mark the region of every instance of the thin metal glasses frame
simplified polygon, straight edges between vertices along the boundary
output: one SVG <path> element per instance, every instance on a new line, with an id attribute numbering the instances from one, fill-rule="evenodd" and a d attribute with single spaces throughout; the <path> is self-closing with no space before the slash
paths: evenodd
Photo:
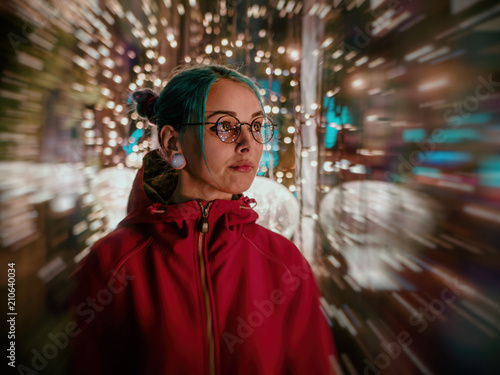
<path id="1" fill-rule="evenodd" d="M 207 125 L 205 124 L 214 125 L 218 125 L 221 119 L 228 117 L 234 118 L 237 122 L 239 126 L 238 134 L 232 141 L 228 142 L 222 139 L 219 131 L 218 127 L 216 127 L 216 133 L 219 139 L 223 142 L 228 144 L 233 143 L 237 141 L 241 134 L 241 128 L 244 124 L 250 126 L 252 136 L 257 143 L 263 144 L 267 143 L 271 141 L 274 135 L 274 125 L 271 119 L 267 117 L 258 117 L 254 119 L 251 123 L 240 122 L 240 120 L 234 116 L 227 114 L 218 118 L 216 122 L 191 123 L 178 124 L 179 126 L 192 125 Z M 271 128 L 271 134 L 268 140 L 260 141 L 256 138 L 254 133 L 253 128 L 254 123 L 259 120 L 267 120 Z"/>

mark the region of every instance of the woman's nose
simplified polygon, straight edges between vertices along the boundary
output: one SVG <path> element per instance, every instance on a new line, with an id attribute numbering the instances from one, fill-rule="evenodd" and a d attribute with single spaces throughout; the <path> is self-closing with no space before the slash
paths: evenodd
<path id="1" fill-rule="evenodd" d="M 252 146 L 254 141 L 255 142 L 256 142 L 251 132 L 251 126 L 248 124 L 242 124 L 240 134 L 237 140 L 237 144 L 239 148 L 240 147 L 242 151 L 249 150 Z"/>

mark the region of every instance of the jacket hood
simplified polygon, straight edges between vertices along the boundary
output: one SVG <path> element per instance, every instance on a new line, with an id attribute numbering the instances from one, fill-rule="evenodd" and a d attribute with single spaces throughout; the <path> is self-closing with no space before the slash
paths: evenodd
<path id="1" fill-rule="evenodd" d="M 141 223 L 151 223 L 175 221 L 181 223 L 186 220 L 196 220 L 202 217 L 200 204 L 205 206 L 210 202 L 200 199 L 172 205 L 166 205 L 175 188 L 177 178 L 174 171 L 161 157 L 157 149 L 149 152 L 143 157 L 143 164 L 137 172 L 128 201 L 127 210 L 127 215 L 117 226 L 121 227 Z M 231 225 L 255 222 L 259 216 L 253 209 L 256 201 L 241 194 L 234 195 L 232 200 L 215 199 L 210 206 L 210 213 L 211 221 L 216 220 L 224 214 L 230 215 Z"/>

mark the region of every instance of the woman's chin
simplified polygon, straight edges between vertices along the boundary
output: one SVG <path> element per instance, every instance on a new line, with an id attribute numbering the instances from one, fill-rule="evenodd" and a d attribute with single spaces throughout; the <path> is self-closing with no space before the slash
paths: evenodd
<path id="1" fill-rule="evenodd" d="M 252 178 L 253 179 L 249 182 L 244 184 L 242 184 L 237 188 L 239 188 L 237 193 L 234 194 L 241 194 L 245 192 L 250 189 L 250 188 L 252 184 L 254 179 Z"/>

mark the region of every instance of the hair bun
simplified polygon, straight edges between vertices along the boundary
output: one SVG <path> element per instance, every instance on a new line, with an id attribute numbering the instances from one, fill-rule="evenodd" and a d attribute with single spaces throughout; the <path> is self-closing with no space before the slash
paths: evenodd
<path id="1" fill-rule="evenodd" d="M 154 106 L 158 97 L 151 89 L 145 89 L 137 90 L 132 93 L 132 99 L 136 104 L 136 110 L 139 116 L 147 119 L 152 122 L 154 122 L 154 117 L 155 113 Z"/>

